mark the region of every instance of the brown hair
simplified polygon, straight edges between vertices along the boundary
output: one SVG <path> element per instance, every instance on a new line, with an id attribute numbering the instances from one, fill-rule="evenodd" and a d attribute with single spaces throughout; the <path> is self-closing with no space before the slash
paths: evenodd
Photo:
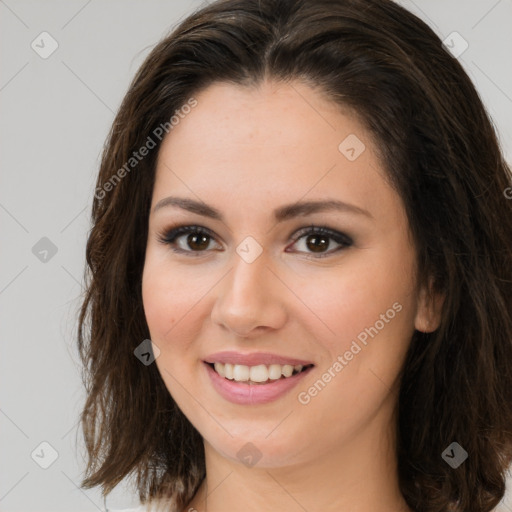
<path id="1" fill-rule="evenodd" d="M 322 90 L 334 102 L 355 110 L 377 142 L 383 166 L 405 205 L 418 256 L 419 283 L 433 282 L 433 289 L 445 295 L 440 328 L 429 334 L 414 332 L 404 367 L 398 400 L 397 451 L 400 488 L 409 506 L 417 512 L 491 511 L 505 494 L 505 472 L 512 455 L 512 203 L 503 193 L 511 183 L 511 172 L 503 160 L 492 124 L 470 79 L 425 22 L 388 0 L 222 0 L 191 15 L 154 48 L 134 78 L 115 119 L 104 150 L 92 212 L 93 225 L 87 244 L 87 291 L 81 310 L 78 342 L 85 369 L 84 376 L 88 394 L 81 420 L 89 459 L 83 487 L 102 486 L 105 496 L 127 475 L 134 476 L 141 501 L 167 496 L 178 511 L 189 502 L 205 475 L 202 438 L 174 403 L 155 365 L 145 366 L 134 356 L 134 350 L 149 334 L 142 306 L 141 283 L 158 146 L 130 170 L 125 166 L 134 153 L 196 93 L 216 81 L 252 86 L 267 78 L 278 81 L 301 80 Z M 466 462 L 453 470 L 440 455 L 455 440 L 469 453 Z"/>

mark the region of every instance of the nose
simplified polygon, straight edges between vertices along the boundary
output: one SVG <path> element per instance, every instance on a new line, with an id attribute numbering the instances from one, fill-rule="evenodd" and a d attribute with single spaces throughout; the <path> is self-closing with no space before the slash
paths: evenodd
<path id="1" fill-rule="evenodd" d="M 264 251 L 258 258 L 250 263 L 246 262 L 236 252 L 233 256 L 233 266 L 226 276 L 216 288 L 217 294 L 211 313 L 213 323 L 241 337 L 252 337 L 263 332 L 281 328 L 286 321 L 285 294 L 285 287 L 270 268 L 268 259 Z"/>

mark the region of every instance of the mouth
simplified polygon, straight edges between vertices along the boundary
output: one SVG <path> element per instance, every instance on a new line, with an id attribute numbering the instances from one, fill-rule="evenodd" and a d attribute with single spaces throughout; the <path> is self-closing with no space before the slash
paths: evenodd
<path id="1" fill-rule="evenodd" d="M 307 371 L 315 365 L 309 364 L 304 365 L 300 364 L 295 365 L 287 364 L 260 364 L 251 366 L 239 364 L 224 363 L 218 362 L 212 363 L 204 361 L 219 376 L 227 380 L 248 385 L 267 385 L 276 381 L 288 379 Z"/>
<path id="2" fill-rule="evenodd" d="M 258 353 L 244 354 L 237 352 L 227 351 L 213 354 L 203 360 L 204 367 L 214 390 L 224 399 L 235 404 L 247 406 L 261 405 L 276 401 L 291 392 L 313 369 L 315 365 L 309 361 L 268 353 Z"/>

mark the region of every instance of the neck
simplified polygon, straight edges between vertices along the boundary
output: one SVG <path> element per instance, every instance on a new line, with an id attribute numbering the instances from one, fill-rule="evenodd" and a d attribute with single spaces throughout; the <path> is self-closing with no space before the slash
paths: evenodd
<path id="1" fill-rule="evenodd" d="M 394 432 L 390 434 L 389 424 L 384 428 L 374 428 L 383 425 L 382 421 L 375 421 L 351 439 L 350 445 L 341 446 L 335 450 L 316 454 L 315 458 L 299 463 L 278 467 L 261 468 L 257 466 L 249 467 L 222 456 L 205 441 L 206 477 L 195 496 L 185 510 L 192 512 L 262 512 L 305 512 L 349 512 L 410 512 L 399 490 L 396 463 Z"/>

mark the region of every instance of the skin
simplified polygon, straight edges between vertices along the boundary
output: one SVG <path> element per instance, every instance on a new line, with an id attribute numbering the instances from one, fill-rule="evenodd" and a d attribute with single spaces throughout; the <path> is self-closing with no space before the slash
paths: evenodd
<path id="1" fill-rule="evenodd" d="M 265 82 L 256 88 L 215 83 L 195 96 L 199 104 L 169 133 L 160 149 L 153 195 L 143 282 L 143 301 L 151 338 L 161 351 L 156 363 L 169 392 L 204 439 L 207 477 L 186 510 L 211 511 L 349 511 L 364 512 L 409 511 L 398 489 L 394 437 L 394 412 L 397 399 L 397 380 L 414 328 L 427 332 L 438 328 L 439 306 L 431 307 L 425 290 L 415 284 L 416 257 L 401 199 L 388 183 L 369 134 L 353 115 L 326 99 L 320 92 L 298 82 L 286 83 Z M 230 349 L 245 353 L 270 352 L 311 361 L 316 366 L 295 388 L 272 403 L 240 406 L 227 401 L 213 389 L 202 361 L 211 353 Z M 299 402 L 297 394 L 308 390 L 350 347 L 358 334 L 374 324 L 397 302 L 402 308 L 306 406 Z M 319 200 L 328 198 L 344 201 L 368 211 L 371 216 L 345 211 L 319 212 L 275 223 L 273 209 L 301 200 Z M 203 226 L 214 232 L 207 249 L 194 258 L 185 233 L 175 242 L 189 254 L 178 254 L 158 239 L 174 224 Z M 297 231 L 313 224 L 345 233 L 353 239 L 352 245 L 339 251 L 334 239 L 318 254 Z M 171 206 L 152 211 L 158 202 L 170 195 L 200 200 L 222 212 L 225 221 L 215 220 Z M 235 248 L 249 235 L 261 245 L 263 253 L 250 264 L 240 257 Z M 352 133 L 367 147 L 353 162 L 338 150 L 339 143 Z M 262 456 L 252 468 L 243 464 L 236 453 L 250 441 Z"/>

